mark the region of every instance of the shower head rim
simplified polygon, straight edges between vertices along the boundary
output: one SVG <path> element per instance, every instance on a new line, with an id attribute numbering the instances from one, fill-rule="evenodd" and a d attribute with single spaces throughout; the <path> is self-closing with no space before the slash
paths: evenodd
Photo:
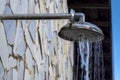
<path id="1" fill-rule="evenodd" d="M 80 30 L 87 31 L 89 34 L 90 32 L 98 35 L 99 35 L 99 41 L 97 38 L 96 41 L 92 39 L 91 40 L 90 42 L 94 42 L 100 41 L 104 39 L 104 35 L 101 29 L 99 28 L 95 25 L 91 23 L 87 22 L 83 22 L 77 21 L 79 22 L 75 22 L 71 25 L 72 24 L 68 23 L 62 27 L 59 33 L 58 34 L 60 37 L 66 40 L 73 41 L 80 41 L 78 40 L 73 39 L 68 36 L 67 36 L 64 34 L 62 34 L 62 31 L 67 30 L 72 30 L 70 31 L 75 30 L 79 30 L 82 31 Z M 82 26 L 82 27 L 80 26 L 81 24 Z M 98 36 L 95 37 L 98 38 Z M 86 27 L 84 27 L 85 25 Z M 83 24 L 84 25 L 82 25 L 82 24 Z M 86 25 L 87 23 L 87 26 Z M 89 39 L 88 38 L 88 40 L 89 40 Z M 93 40 L 94 41 L 92 41 L 92 40 Z"/>

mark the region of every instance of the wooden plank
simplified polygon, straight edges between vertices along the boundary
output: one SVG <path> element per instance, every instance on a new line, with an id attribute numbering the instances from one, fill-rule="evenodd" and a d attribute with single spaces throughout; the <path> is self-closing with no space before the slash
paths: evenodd
<path id="1" fill-rule="evenodd" d="M 85 3 L 87 4 L 83 3 L 85 4 L 79 3 L 72 3 L 74 4 L 69 4 L 69 8 L 82 9 L 110 9 L 110 8 L 109 4 L 91 4 Z"/>
<path id="2" fill-rule="evenodd" d="M 103 21 L 105 22 L 101 21 L 93 21 L 95 22 L 90 22 L 100 27 L 102 26 L 109 27 L 111 26 L 111 23 L 108 21 Z"/>

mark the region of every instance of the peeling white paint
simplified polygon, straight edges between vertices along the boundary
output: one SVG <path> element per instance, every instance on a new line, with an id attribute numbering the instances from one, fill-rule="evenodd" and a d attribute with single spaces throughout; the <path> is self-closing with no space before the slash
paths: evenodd
<path id="1" fill-rule="evenodd" d="M 5 10 L 6 0 L 0 0 L 0 14 L 3 14 Z"/>
<path id="2" fill-rule="evenodd" d="M 14 43 L 15 36 L 16 32 L 16 21 L 14 20 L 5 20 L 3 21 L 6 33 L 8 43 L 11 45 L 15 44 Z M 5 10 L 5 14 L 12 14 L 10 7 L 7 5 Z"/>
<path id="3" fill-rule="evenodd" d="M 12 20 L 5 20 L 3 21 L 4 23 L 5 30 L 6 32 L 7 40 L 10 45 L 13 45 L 14 43 L 16 30 L 16 21 Z M 7 23 L 7 24 L 6 25 L 6 23 Z"/>
<path id="4" fill-rule="evenodd" d="M 28 3 L 29 1 L 28 6 L 28 13 L 34 13 L 35 5 L 35 4 L 34 0 L 29 0 Z"/>
<path id="5" fill-rule="evenodd" d="M 18 70 L 18 80 L 24 80 L 24 74 L 25 76 L 24 72 L 25 73 L 24 69 L 25 71 L 25 66 L 23 65 L 25 65 L 23 60 L 21 60 L 19 61 Z"/>
<path id="6" fill-rule="evenodd" d="M 11 70 L 8 70 L 6 78 L 8 79 L 6 80 L 13 80 L 13 69 L 9 69 Z"/>
<path id="7" fill-rule="evenodd" d="M 18 71 L 15 69 L 13 69 L 13 80 L 18 80 Z"/>
<path id="8" fill-rule="evenodd" d="M 7 70 L 11 70 L 9 69 L 14 68 L 17 66 L 17 60 L 12 57 L 9 57 L 8 64 L 9 62 Z"/>
<path id="9" fill-rule="evenodd" d="M 28 70 L 26 68 L 25 71 L 25 75 L 24 80 L 31 80 L 30 74 Z"/>
<path id="10" fill-rule="evenodd" d="M 30 0 L 21 0 L 21 14 L 27 14 L 28 12 L 28 1 Z"/>
<path id="11" fill-rule="evenodd" d="M 40 13 L 39 6 L 38 2 L 35 7 L 35 13 L 38 14 Z"/>
<path id="12" fill-rule="evenodd" d="M 51 0 L 49 4 L 49 13 L 54 13 L 55 11 L 54 12 L 55 8 L 55 1 L 53 0 Z"/>
<path id="13" fill-rule="evenodd" d="M 58 32 L 63 25 L 68 21 L 66 20 L 11 20 L 5 20 L 1 22 L 0 23 L 0 56 L 1 60 L 0 67 L 0 80 L 50 80 L 72 80 L 73 72 L 72 74 L 73 64 L 73 44 L 62 39 L 58 37 Z M 32 14 L 51 13 L 66 13 L 67 11 L 67 1 L 65 0 L 55 0 L 57 1 L 51 0 L 0 0 L 0 13 L 9 14 L 26 14 L 30 13 Z M 5 5 L 6 3 L 7 1 L 7 5 Z"/>
<path id="14" fill-rule="evenodd" d="M 28 28 L 26 28 L 25 31 L 25 36 L 26 42 L 28 46 L 29 47 L 31 52 L 33 56 L 34 59 L 34 54 L 36 46 L 35 45 L 32 41 L 31 36 L 30 38 L 30 33 L 28 32 Z"/>
<path id="15" fill-rule="evenodd" d="M 46 21 L 48 22 L 47 25 L 48 23 L 47 30 L 47 37 L 49 42 L 51 42 L 53 37 L 53 36 L 52 32 L 53 34 L 52 30 L 51 30 L 53 25 L 52 24 L 51 20 Z"/>
<path id="16" fill-rule="evenodd" d="M 30 21 L 29 30 L 30 34 L 33 41 L 35 43 L 36 38 L 37 26 L 38 28 L 37 24 L 37 20 L 32 20 Z"/>
<path id="17" fill-rule="evenodd" d="M 0 61 L 0 80 L 3 80 L 4 72 L 4 70 L 1 60 Z"/>
<path id="18" fill-rule="evenodd" d="M 26 59 L 26 66 L 31 73 L 32 70 L 34 65 L 34 61 L 31 53 L 28 47 L 26 51 L 26 57 L 25 55 Z"/>
<path id="19" fill-rule="evenodd" d="M 39 79 L 44 80 L 45 80 L 45 65 L 43 63 L 41 66 L 40 64 L 39 75 Z"/>
<path id="20" fill-rule="evenodd" d="M 21 0 L 10 0 L 10 5 L 13 13 L 16 14 L 20 14 L 21 12 Z"/>
<path id="21" fill-rule="evenodd" d="M 9 56 L 10 55 L 12 55 L 12 47 L 8 45 Z"/>
<path id="22" fill-rule="evenodd" d="M 2 61 L 4 68 L 5 69 L 6 69 L 8 65 L 8 61 L 9 53 L 7 43 L 5 32 L 3 24 L 0 22 L 0 57 Z"/>
<path id="23" fill-rule="evenodd" d="M 21 26 L 21 22 L 19 20 L 17 23 L 17 27 L 15 40 L 14 45 L 14 51 L 13 49 L 15 56 L 19 56 L 23 57 L 25 53 L 26 45 L 25 41 L 24 36 L 23 30 Z"/>

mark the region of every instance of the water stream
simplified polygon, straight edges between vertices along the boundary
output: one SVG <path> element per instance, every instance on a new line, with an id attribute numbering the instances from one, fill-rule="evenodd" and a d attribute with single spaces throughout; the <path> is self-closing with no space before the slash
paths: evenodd
<path id="1" fill-rule="evenodd" d="M 94 43 L 94 47 L 93 45 L 94 51 L 94 55 L 93 53 L 94 59 L 94 66 L 93 64 L 94 68 L 94 80 L 105 80 L 104 76 L 105 78 L 104 69 L 104 60 L 102 46 L 102 42 L 101 42 Z"/>
<path id="2" fill-rule="evenodd" d="M 77 51 L 78 55 L 77 53 L 77 59 L 76 72 L 76 79 L 74 80 L 105 80 L 104 69 L 104 60 L 103 55 L 102 44 L 101 40 L 100 42 L 92 43 L 88 42 L 90 41 L 79 41 L 78 43 L 78 47 L 79 47 Z"/>

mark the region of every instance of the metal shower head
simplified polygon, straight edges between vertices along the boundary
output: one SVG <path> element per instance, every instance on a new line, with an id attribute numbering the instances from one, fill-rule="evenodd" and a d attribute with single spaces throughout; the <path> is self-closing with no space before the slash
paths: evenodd
<path id="1" fill-rule="evenodd" d="M 87 40 L 91 42 L 95 42 L 103 40 L 104 36 L 104 35 L 101 29 L 96 26 L 96 25 L 86 22 L 85 21 L 85 15 L 82 13 L 75 13 L 75 12 L 72 8 L 70 12 L 71 14 L 64 13 L 48 14 L 33 14 L 35 15 L 31 14 L 22 14 L 6 15 L 0 15 L 0 20 L 13 20 L 20 19 L 18 20 L 23 19 L 23 20 L 26 19 L 70 19 L 70 22 L 72 22 L 67 24 L 62 28 L 61 28 L 60 32 L 58 34 L 61 38 L 71 41 Z M 75 22 L 75 18 L 79 18 L 80 20 L 77 22 Z"/>
<path id="2" fill-rule="evenodd" d="M 69 23 L 63 26 L 59 32 L 58 35 L 62 38 L 66 40 L 73 41 L 78 41 L 87 40 L 91 42 L 95 42 L 100 41 L 104 39 L 104 35 L 101 29 L 96 26 L 96 25 L 86 22 L 77 21 L 79 22 L 75 22 L 71 24 L 72 23 Z"/>
<path id="3" fill-rule="evenodd" d="M 79 17 L 79 21 L 75 22 L 75 18 L 74 20 L 75 16 L 75 12 L 72 8 L 70 12 L 71 14 L 71 16 L 70 23 L 67 24 L 62 27 L 58 34 L 60 37 L 66 40 L 71 41 L 87 41 L 87 40 L 91 42 L 95 42 L 100 41 L 104 39 L 104 35 L 101 29 L 96 26 L 96 25 L 86 22 L 85 21 L 85 15 L 82 13 L 80 13 L 81 17 Z"/>

